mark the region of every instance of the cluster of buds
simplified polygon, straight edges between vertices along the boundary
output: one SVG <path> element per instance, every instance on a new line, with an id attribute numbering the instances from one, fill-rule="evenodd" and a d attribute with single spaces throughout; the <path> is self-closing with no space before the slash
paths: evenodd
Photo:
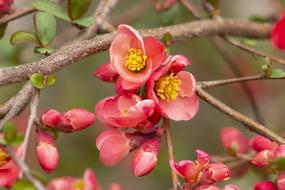
<path id="1" fill-rule="evenodd" d="M 161 128 L 157 126 L 162 117 L 168 118 L 176 121 L 193 119 L 198 110 L 199 104 L 195 89 L 196 84 L 194 76 L 188 72 L 184 71 L 185 67 L 190 65 L 190 61 L 182 55 L 166 56 L 164 45 L 153 37 L 142 38 L 138 31 L 127 25 L 119 25 L 118 32 L 111 45 L 110 50 L 110 62 L 102 65 L 94 71 L 95 76 L 106 82 L 114 82 L 117 95 L 106 98 L 98 102 L 95 108 L 96 115 L 101 124 L 108 128 L 101 133 L 97 139 L 96 144 L 100 152 L 100 161 L 107 166 L 112 166 L 121 162 L 130 151 L 137 150 L 134 157 L 132 165 L 132 169 L 135 176 L 143 176 L 149 173 L 156 165 L 160 144 L 160 139 L 163 132 Z"/>
<path id="2" fill-rule="evenodd" d="M 263 172 L 273 173 L 277 173 L 277 183 L 275 184 L 270 181 L 264 181 L 260 182 L 255 185 L 255 190 L 274 190 L 276 189 L 281 190 L 285 190 L 285 163 L 285 145 L 280 145 L 262 136 L 258 135 L 248 139 L 238 130 L 231 127 L 227 127 L 222 129 L 220 134 L 220 138 L 225 150 L 230 155 L 238 158 L 239 159 L 246 159 L 249 161 L 244 163 L 244 166 L 240 166 L 247 168 L 249 162 L 255 166 L 262 169 Z"/>
<path id="3" fill-rule="evenodd" d="M 210 163 L 210 156 L 205 152 L 201 150 L 196 150 L 197 157 L 195 161 L 188 160 L 184 160 L 179 162 L 170 161 L 170 165 L 173 170 L 179 175 L 184 178 L 185 182 L 185 189 L 190 190 L 221 190 L 215 184 L 218 182 L 226 180 L 230 178 L 231 174 L 229 168 L 225 165 L 221 163 Z M 239 190 L 239 188 L 233 185 L 227 185 L 223 190 Z"/>
<path id="4" fill-rule="evenodd" d="M 11 10 L 11 5 L 13 4 L 14 0 L 0 0 L 0 16 L 4 14 L 9 13 Z"/>
<path id="5" fill-rule="evenodd" d="M 83 177 L 84 178 L 65 177 L 58 178 L 52 179 L 49 183 L 47 187 L 47 190 L 101 190 L 101 189 L 98 183 L 95 175 L 91 169 L 86 169 L 84 174 Z M 109 190 L 121 190 L 121 186 L 119 184 L 115 183 L 113 183 L 106 189 Z"/>

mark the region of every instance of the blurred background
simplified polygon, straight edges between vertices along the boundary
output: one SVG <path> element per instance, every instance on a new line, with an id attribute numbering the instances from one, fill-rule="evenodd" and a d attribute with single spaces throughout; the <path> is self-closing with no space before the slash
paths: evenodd
<path id="1" fill-rule="evenodd" d="M 60 153 L 60 161 L 59 166 L 53 174 L 45 176 L 50 178 L 67 175 L 80 177 L 86 168 L 92 168 L 97 176 L 100 184 L 104 188 L 113 181 L 121 184 L 124 190 L 164 190 L 171 187 L 171 178 L 165 142 L 163 140 L 158 165 L 150 175 L 140 178 L 134 177 L 131 172 L 131 155 L 118 166 L 110 168 L 104 166 L 99 162 L 97 150 L 94 143 L 97 136 L 104 128 L 96 121 L 94 125 L 81 132 L 70 134 L 60 134 L 57 142 Z M 95 104 L 104 97 L 114 95 L 114 85 L 103 82 L 92 76 L 93 71 L 101 64 L 106 63 L 109 59 L 107 51 L 87 58 L 56 73 L 57 80 L 54 86 L 45 88 L 41 93 L 40 104 L 40 113 L 51 107 L 63 112 L 74 107 L 82 107 L 93 112 Z M 199 113 L 194 119 L 188 122 L 171 122 L 171 128 L 176 160 L 195 159 L 195 149 L 199 148 L 213 154 L 225 155 L 219 140 L 219 130 L 225 126 L 234 126 L 244 131 L 250 138 L 253 134 L 243 130 L 243 126 L 229 118 L 201 100 Z M 116 25 L 126 23 L 138 28 L 147 28 L 156 27 L 168 24 L 181 23 L 194 20 L 191 15 L 182 5 L 178 4 L 166 13 L 156 13 L 152 0 L 120 0 L 111 13 L 110 21 Z M 220 55 L 207 38 L 197 38 L 175 43 L 170 47 L 172 55 L 178 53 L 187 56 L 193 64 L 187 69 L 193 73 L 198 81 L 224 79 L 234 77 L 228 66 Z M 278 133 L 284 133 L 283 118 L 285 102 L 284 84 L 280 79 L 270 81 L 260 81 L 248 83 L 257 101 L 266 125 Z M 5 36 L 0 41 L 0 67 L 5 67 L 28 63 L 44 57 L 33 53 L 33 46 L 26 45 L 14 47 L 9 44 L 9 38 L 12 33 L 19 30 L 33 31 L 31 14 L 9 24 Z M 264 16 L 270 16 L 274 11 L 271 0 L 221 0 L 221 15 L 226 18 L 245 19 L 255 15 Z M 207 90 L 213 95 L 240 112 L 254 118 L 252 108 L 247 98 L 238 84 L 221 87 L 215 87 Z M 261 66 L 265 61 L 260 58 L 255 58 L 248 54 L 226 44 L 221 42 L 232 54 L 244 76 L 262 73 Z M 76 34 L 78 30 L 67 23 L 57 19 L 57 36 L 52 45 L 55 48 Z M 253 171 L 249 171 L 245 176 L 225 182 L 237 184 L 243 190 L 251 188 L 256 181 L 260 180 L 259 176 Z M 22 87 L 23 83 L 0 87 L 0 104 L 5 102 Z M 283 57 L 283 53 L 276 51 L 271 45 L 269 41 L 257 41 L 255 47 L 261 50 Z M 31 141 L 27 160 L 29 165 L 39 171 L 44 175 L 35 159 L 34 142 Z M 24 128 L 27 121 L 28 109 L 14 120 L 20 128 Z M 24 0 L 15 0 L 15 7 L 19 8 L 27 5 L 30 1 Z M 206 15 L 201 9 L 200 1 L 192 0 L 192 2 L 202 14 Z M 99 0 L 93 0 L 92 5 L 87 14 L 91 15 Z"/>

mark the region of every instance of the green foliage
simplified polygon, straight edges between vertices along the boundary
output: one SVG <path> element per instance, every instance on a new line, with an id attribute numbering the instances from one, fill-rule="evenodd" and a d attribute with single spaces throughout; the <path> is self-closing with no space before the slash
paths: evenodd
<path id="1" fill-rule="evenodd" d="M 35 73 L 30 76 L 30 80 L 35 87 L 39 89 L 42 89 L 44 86 L 44 82 L 45 78 L 43 74 L 39 73 Z"/>
<path id="2" fill-rule="evenodd" d="M 68 14 L 71 20 L 76 20 L 82 17 L 87 11 L 90 6 L 91 2 L 91 0 L 69 0 L 67 1 L 68 5 Z"/>
<path id="3" fill-rule="evenodd" d="M 250 21 L 262 23 L 268 22 L 268 19 L 266 17 L 257 15 L 252 15 L 254 16 L 251 16 L 248 18 Z"/>
<path id="4" fill-rule="evenodd" d="M 271 75 L 272 78 L 281 78 L 285 77 L 285 73 L 284 70 L 280 69 L 273 69 Z"/>
<path id="5" fill-rule="evenodd" d="M 177 14 L 178 12 L 178 6 L 176 5 L 174 6 L 169 10 L 164 12 L 160 12 L 159 14 L 159 18 L 162 25 L 164 26 L 173 25 L 175 23 Z"/>
<path id="6" fill-rule="evenodd" d="M 34 17 L 34 28 L 36 36 L 40 44 L 44 47 L 50 44 L 52 41 L 56 33 L 56 22 L 54 16 L 48 13 L 44 12 L 38 12 Z"/>
<path id="7" fill-rule="evenodd" d="M 272 73 L 272 65 L 271 61 L 269 57 L 266 57 L 264 60 L 265 62 L 266 63 L 261 66 L 263 71 L 264 71 L 264 74 L 268 77 L 270 77 Z"/>
<path id="8" fill-rule="evenodd" d="M 81 26 L 87 27 L 91 25 L 92 24 L 93 24 L 94 19 L 91 17 L 86 17 L 76 20 L 73 21 L 73 22 Z"/>
<path id="9" fill-rule="evenodd" d="M 36 190 L 36 188 L 29 182 L 23 179 L 18 179 L 20 180 L 17 180 L 12 188 L 12 190 Z"/>
<path id="10" fill-rule="evenodd" d="M 167 32 L 168 33 L 164 33 L 163 36 L 162 40 L 165 46 L 170 46 L 173 42 L 173 38 L 171 34 Z"/>
<path id="11" fill-rule="evenodd" d="M 34 51 L 36 52 L 34 53 L 37 53 L 45 55 L 49 55 L 54 52 L 54 49 L 53 48 L 43 47 L 36 47 Z"/>
<path id="12" fill-rule="evenodd" d="M 278 171 L 285 171 L 285 158 L 283 157 L 278 158 L 275 162 L 276 168 Z"/>
<path id="13" fill-rule="evenodd" d="M 23 139 L 23 135 L 18 133 L 17 130 L 16 126 L 12 123 L 9 122 L 5 124 L 3 128 L 4 138 L 5 139 L 1 139 L 2 143 L 1 141 L 2 144 L 11 145 L 18 145 L 22 143 Z"/>
<path id="14" fill-rule="evenodd" d="M 14 33 L 13 33 L 10 38 L 10 44 L 14 45 L 27 43 L 32 42 L 37 42 L 35 35 L 29 32 L 25 31 L 18 31 Z"/>
<path id="15" fill-rule="evenodd" d="M 48 77 L 46 83 L 48 83 L 46 84 L 50 86 L 54 85 L 54 84 L 56 81 L 56 77 L 52 75 Z"/>
<path id="16" fill-rule="evenodd" d="M 247 38 L 248 39 L 244 39 L 243 38 L 242 43 L 249 46 L 255 46 L 256 44 L 256 40 L 251 39 Z"/>

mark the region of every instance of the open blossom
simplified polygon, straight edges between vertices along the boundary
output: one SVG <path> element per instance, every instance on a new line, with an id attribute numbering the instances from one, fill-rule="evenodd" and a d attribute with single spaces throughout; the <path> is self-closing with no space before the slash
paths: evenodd
<path id="1" fill-rule="evenodd" d="M 46 132 L 42 130 L 41 130 L 37 133 L 36 146 L 36 152 L 37 158 L 43 170 L 49 173 L 53 171 L 57 167 L 59 159 L 59 154 L 57 148 L 57 147 L 52 136 Z"/>
<path id="2" fill-rule="evenodd" d="M 11 9 L 11 5 L 13 4 L 14 0 L 0 0 L 0 16 L 3 14 L 8 13 Z"/>
<path id="3" fill-rule="evenodd" d="M 64 132 L 70 132 L 79 131 L 84 129 L 92 125 L 95 119 L 95 115 L 92 113 L 87 111 L 87 110 L 80 108 L 74 108 L 62 114 L 56 110 L 52 109 L 49 110 L 44 113 L 41 118 L 43 124 L 49 128 L 53 128 L 59 131 Z"/>
<path id="4" fill-rule="evenodd" d="M 125 128 L 136 127 L 140 123 L 144 121 L 154 113 L 154 109 L 155 105 L 153 101 L 148 99 L 142 100 L 139 95 L 133 94 L 126 94 L 124 95 L 120 95 L 113 97 L 106 98 L 100 101 L 96 106 L 95 111 L 96 109 L 96 114 L 100 122 L 105 125 L 110 127 Z"/>
<path id="5" fill-rule="evenodd" d="M 228 180 L 231 174 L 229 168 L 225 165 L 221 163 L 211 163 L 203 170 L 201 179 L 202 181 L 202 183 L 211 184 L 213 184 L 219 181 Z"/>
<path id="6" fill-rule="evenodd" d="M 91 169 L 86 169 L 84 174 L 83 178 L 64 177 L 60 178 L 56 178 L 50 181 L 48 185 L 47 190 L 100 190 L 100 188 L 99 186 L 95 175 Z"/>
<path id="7" fill-rule="evenodd" d="M 227 152 L 227 153 L 231 155 L 235 155 L 237 153 L 246 153 L 249 151 L 249 147 L 247 138 L 237 129 L 232 127 L 226 127 L 222 129 L 220 133 L 220 139 L 224 148 Z"/>
<path id="8" fill-rule="evenodd" d="M 190 73 L 183 70 L 186 66 L 190 64 L 189 60 L 185 57 L 181 55 L 177 55 L 175 56 L 170 56 L 157 71 L 153 73 L 147 84 L 148 98 L 152 99 L 156 104 L 156 110 L 166 117 L 176 121 L 183 120 L 189 120 L 193 118 L 196 114 L 198 110 L 199 106 L 199 102 L 196 94 L 195 93 L 196 82 L 194 76 Z"/>
<path id="9" fill-rule="evenodd" d="M 283 12 L 280 18 L 275 24 L 271 33 L 271 41 L 274 46 L 280 49 L 284 50 L 285 48 L 285 17 L 285 12 Z"/>
<path id="10" fill-rule="evenodd" d="M 121 162 L 127 155 L 131 149 L 130 143 L 130 139 L 121 131 L 117 130 L 107 130 L 103 132 L 97 137 L 96 141 L 96 145 L 99 151 L 100 155 L 100 160 L 104 165 L 109 166 L 113 166 Z"/>
<path id="11" fill-rule="evenodd" d="M 144 39 L 142 37 L 135 29 L 130 26 L 121 24 L 118 28 L 118 32 L 111 45 L 110 50 L 110 63 L 100 67 L 95 71 L 95 75 L 101 79 L 110 82 L 117 78 L 117 72 L 119 76 L 118 80 L 120 84 L 116 84 L 122 89 L 129 91 L 128 90 L 132 91 L 137 89 L 144 85 L 151 75 L 151 73 L 157 69 L 163 61 L 165 54 L 165 50 L 163 44 L 157 40 L 153 37 L 148 37 Z"/>

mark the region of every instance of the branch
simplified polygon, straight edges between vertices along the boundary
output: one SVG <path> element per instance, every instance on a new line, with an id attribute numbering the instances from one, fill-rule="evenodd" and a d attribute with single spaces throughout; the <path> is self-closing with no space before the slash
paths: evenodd
<path id="1" fill-rule="evenodd" d="M 280 144 L 284 144 L 285 143 L 285 139 L 284 139 L 278 135 L 261 124 L 233 109 L 225 104 L 219 100 L 215 98 L 202 89 L 201 85 L 197 85 L 196 90 L 197 95 L 205 101 L 220 111 L 237 121 L 243 124 L 247 129 L 263 136 L 274 141 L 275 141 Z"/>
<path id="2" fill-rule="evenodd" d="M 39 61 L 28 64 L 7 68 L 0 69 L 0 86 L 21 82 L 28 79 L 31 74 L 40 72 L 45 75 L 49 75 L 62 69 L 67 66 L 77 62 L 78 61 L 89 56 L 108 49 L 116 33 L 108 33 L 110 34 L 99 35 L 92 39 L 74 42 L 59 50 L 50 56 Z M 271 31 L 272 25 L 268 24 L 260 24 L 246 21 L 230 20 L 225 20 L 221 21 L 215 20 L 207 20 L 203 21 L 190 22 L 166 27 L 155 28 L 144 30 L 138 30 L 145 36 L 154 36 L 159 39 L 162 39 L 164 33 L 168 32 L 173 36 L 173 40 L 182 40 L 187 38 L 191 38 L 218 34 L 222 34 L 238 36 L 260 38 L 265 38 L 269 37 Z"/>
<path id="3" fill-rule="evenodd" d="M 35 8 L 29 7 L 24 7 L 26 8 L 22 8 L 14 11 L 12 13 L 6 14 L 1 17 L 0 18 L 0 25 L 2 25 L 14 20 L 18 18 L 22 17 L 31 13 L 37 10 L 33 9 Z"/>

